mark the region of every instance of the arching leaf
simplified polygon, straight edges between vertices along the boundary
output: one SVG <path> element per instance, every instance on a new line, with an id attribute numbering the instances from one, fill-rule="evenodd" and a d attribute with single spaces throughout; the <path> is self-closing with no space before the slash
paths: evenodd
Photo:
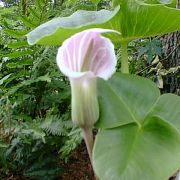
<path id="1" fill-rule="evenodd" d="M 100 119 L 97 123 L 97 127 L 106 128 L 118 127 L 116 126 L 127 124 L 131 122 L 135 122 L 139 123 L 143 121 L 145 117 L 149 112 L 152 107 L 156 102 L 160 94 L 158 89 L 154 83 L 147 79 L 133 75 L 129 76 L 124 74 L 116 73 L 109 82 L 104 81 L 99 78 L 98 85 L 99 96 L 100 112 L 101 114 Z"/>
<path id="2" fill-rule="evenodd" d="M 53 19 L 50 21 L 41 25 L 35 29 L 27 35 L 27 39 L 29 44 L 32 45 L 36 43 L 41 44 L 60 45 L 64 40 L 72 35 L 85 29 L 96 27 L 99 27 L 99 25 L 104 28 L 109 28 L 111 25 L 113 30 L 115 26 L 115 23 L 112 26 L 112 22 L 119 21 L 114 19 L 114 15 L 119 11 L 119 7 L 118 7 L 113 11 L 104 10 L 96 11 L 89 11 L 79 10 L 75 12 L 75 13 L 68 17 L 61 17 Z M 117 28 L 120 27 L 117 23 Z"/>
<path id="3" fill-rule="evenodd" d="M 53 19 L 50 21 L 41 25 L 35 29 L 27 35 L 28 43 L 32 45 L 36 43 L 39 44 L 60 45 L 64 40 L 73 34 L 88 28 L 95 28 L 95 27 L 112 29 L 116 30 L 120 32 L 119 38 L 112 37 L 111 36 L 112 40 L 121 41 L 130 41 L 136 39 L 164 34 L 166 33 L 175 31 L 180 29 L 180 10 L 172 7 L 174 7 L 174 0 L 169 2 L 161 2 L 154 0 L 121 0 L 117 1 L 114 1 L 114 4 L 120 4 L 120 9 L 118 5 L 114 11 L 103 10 L 97 11 L 87 11 L 79 10 L 70 16 L 68 17 L 61 17 Z"/>
<path id="4" fill-rule="evenodd" d="M 180 134 L 173 128 L 159 118 L 155 117 L 151 117 L 145 121 L 141 128 L 134 124 L 127 125 L 118 127 L 113 129 L 101 130 L 98 134 L 96 139 L 95 144 L 93 155 L 93 163 L 95 171 L 98 177 L 102 180 L 143 180 L 166 180 L 170 177 L 177 171 L 180 166 Z"/>
<path id="5" fill-rule="evenodd" d="M 180 166 L 180 115 L 180 97 L 172 94 L 165 94 L 160 96 L 158 88 L 152 82 L 141 77 L 116 73 L 114 77 L 108 82 L 100 80 L 98 82 L 100 113 L 101 116 L 97 125 L 100 129 L 96 138 L 93 153 L 93 163 L 96 173 L 101 180 L 137 180 L 141 179 L 150 180 L 167 180 Z"/>
<path id="6" fill-rule="evenodd" d="M 173 8 L 171 8 L 163 4 L 155 4 L 143 3 L 142 1 L 134 0 L 124 0 L 121 6 L 120 13 L 120 21 L 121 26 L 120 31 L 122 35 L 122 39 L 125 40 L 129 41 L 135 39 L 141 38 L 158 35 L 164 34 L 166 33 L 175 31 L 180 29 L 180 10 Z"/>

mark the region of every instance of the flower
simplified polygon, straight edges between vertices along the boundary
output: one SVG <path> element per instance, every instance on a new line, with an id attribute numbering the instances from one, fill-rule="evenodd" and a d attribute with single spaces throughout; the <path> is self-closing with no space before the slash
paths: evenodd
<path id="1" fill-rule="evenodd" d="M 58 49 L 57 58 L 57 64 L 59 68 L 64 75 L 68 76 L 70 81 L 72 98 L 71 102 L 72 106 L 72 119 L 75 123 L 81 127 L 85 128 L 92 127 L 94 123 L 98 120 L 99 116 L 99 107 L 97 98 L 96 81 L 96 76 L 107 80 L 115 71 L 116 62 L 117 63 L 113 45 L 111 41 L 107 38 L 101 36 L 101 33 L 114 32 L 117 31 L 95 28 L 97 29 L 89 29 L 76 34 L 63 42 L 62 46 Z"/>

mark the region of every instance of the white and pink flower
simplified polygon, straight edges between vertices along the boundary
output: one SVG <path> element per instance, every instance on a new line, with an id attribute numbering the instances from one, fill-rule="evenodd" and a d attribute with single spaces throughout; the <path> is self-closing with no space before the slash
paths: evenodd
<path id="1" fill-rule="evenodd" d="M 59 68 L 63 74 L 69 77 L 71 85 L 72 101 L 72 120 L 78 125 L 83 128 L 92 127 L 94 123 L 98 120 L 99 114 L 99 107 L 97 98 L 96 85 L 96 77 L 102 78 L 106 80 L 112 76 L 115 71 L 115 67 L 117 62 L 114 50 L 114 46 L 111 41 L 107 38 L 101 36 L 102 33 L 112 32 L 113 33 L 119 33 L 113 30 L 101 29 L 96 28 L 83 31 L 74 35 L 65 41 L 59 49 L 57 55 L 57 64 Z"/>

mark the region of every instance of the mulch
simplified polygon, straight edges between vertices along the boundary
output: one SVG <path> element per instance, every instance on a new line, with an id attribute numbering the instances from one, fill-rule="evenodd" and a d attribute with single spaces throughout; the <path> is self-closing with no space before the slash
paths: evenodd
<path id="1" fill-rule="evenodd" d="M 90 161 L 90 159 L 89 159 L 85 144 L 83 143 L 82 143 L 77 150 L 73 152 L 70 156 L 68 163 L 63 165 L 65 172 L 62 174 L 64 175 L 57 180 L 95 180 L 94 175 Z"/>

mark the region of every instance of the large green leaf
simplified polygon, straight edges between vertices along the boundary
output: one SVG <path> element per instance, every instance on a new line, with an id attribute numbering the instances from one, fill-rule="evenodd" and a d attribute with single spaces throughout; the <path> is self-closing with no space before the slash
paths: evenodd
<path id="1" fill-rule="evenodd" d="M 100 113 L 100 119 L 96 125 L 101 129 L 96 138 L 93 153 L 93 162 L 95 171 L 101 180 L 167 180 L 180 166 L 180 97 L 170 94 L 159 95 L 159 90 L 151 81 L 144 78 L 132 75 L 125 75 L 116 73 L 114 77 L 108 82 L 100 80 L 98 82 Z"/>
<path id="2" fill-rule="evenodd" d="M 176 6 L 177 1 L 175 0 L 138 0 L 148 4 L 163 4 L 167 6 L 175 8 Z M 116 0 L 118 1 L 120 0 Z"/>
<path id="3" fill-rule="evenodd" d="M 141 1 L 144 3 L 151 4 L 164 4 L 171 7 L 176 7 L 176 5 L 177 1 L 175 0 L 138 0 Z M 123 2 L 121 1 L 123 0 L 112 0 L 113 6 L 115 7 Z"/>
<path id="4" fill-rule="evenodd" d="M 150 36 L 153 36 L 175 31 L 180 29 L 180 10 L 173 8 L 171 8 L 163 4 L 155 4 L 143 3 L 143 1 L 139 0 L 126 0 L 122 3 L 120 11 L 120 21 L 121 26 L 120 31 L 122 35 L 122 40 L 127 40 L 127 41 L 135 39 L 142 38 Z"/>
<path id="5" fill-rule="evenodd" d="M 161 96 L 160 96 L 157 102 L 152 110 L 149 114 L 150 116 L 154 116 L 154 115 L 159 117 L 163 119 L 171 124 L 180 131 L 180 97 L 177 96 L 173 94 L 165 94 Z"/>
<path id="6" fill-rule="evenodd" d="M 69 37 L 73 34 L 85 29 L 97 27 L 102 28 L 107 28 L 117 30 L 122 34 L 117 38 L 111 36 L 112 40 L 121 41 L 129 41 L 135 39 L 164 34 L 166 33 L 175 31 L 180 29 L 180 10 L 167 6 L 173 4 L 174 7 L 174 2 L 165 4 L 161 3 L 157 3 L 156 4 L 157 0 L 119 0 L 114 3 L 117 4 L 121 4 L 113 11 L 104 10 L 96 11 L 86 11 L 80 10 L 68 17 L 62 17 L 56 18 L 46 23 L 41 25 L 35 29 L 27 35 L 28 43 L 32 45 L 36 43 L 41 44 L 60 45 L 65 39 Z"/>
<path id="7" fill-rule="evenodd" d="M 129 76 L 124 74 L 116 73 L 109 82 L 106 82 L 100 79 L 99 78 L 98 85 L 99 97 L 100 111 L 101 115 L 99 120 L 96 125 L 98 127 L 109 128 L 116 127 L 121 124 L 126 124 L 131 122 L 135 122 L 139 123 L 141 122 L 157 100 L 160 95 L 158 88 L 150 80 L 140 77 L 133 75 Z"/>
<path id="8" fill-rule="evenodd" d="M 117 25 L 114 24 L 116 23 L 110 24 L 115 21 L 115 13 L 116 15 L 119 10 L 119 6 L 113 11 L 104 10 L 96 11 L 89 11 L 79 10 L 72 14 L 71 16 L 67 17 L 61 17 L 53 19 L 50 21 L 41 25 L 35 29 L 27 35 L 28 42 L 31 46 L 32 45 L 36 43 L 40 44 L 59 45 L 67 38 L 76 33 L 88 28 L 99 27 L 99 25 L 104 28 L 108 28 L 112 26 L 112 29 L 116 29 L 121 26 L 119 25 L 118 24 L 118 20 L 116 20 Z M 116 25 L 117 28 L 115 28 Z"/>
<path id="9" fill-rule="evenodd" d="M 100 180 L 166 180 L 177 171 L 180 166 L 180 135 L 177 131 L 162 120 L 156 117 L 151 117 L 145 121 L 141 128 L 134 124 L 130 124 L 112 129 L 105 130 L 101 130 L 98 134 L 96 138 L 93 154 L 93 163 L 95 171 Z"/>
<path id="10" fill-rule="evenodd" d="M 98 84 L 99 88 L 99 95 L 100 113 L 100 119 L 96 125 L 98 127 L 109 128 L 118 127 L 116 126 L 127 124 L 136 121 L 136 120 L 131 113 L 128 108 L 126 104 L 123 100 L 119 95 L 115 93 L 109 84 L 104 84 L 104 82 L 103 80 L 99 80 Z M 116 118 L 119 117 L 118 119 Z"/>

